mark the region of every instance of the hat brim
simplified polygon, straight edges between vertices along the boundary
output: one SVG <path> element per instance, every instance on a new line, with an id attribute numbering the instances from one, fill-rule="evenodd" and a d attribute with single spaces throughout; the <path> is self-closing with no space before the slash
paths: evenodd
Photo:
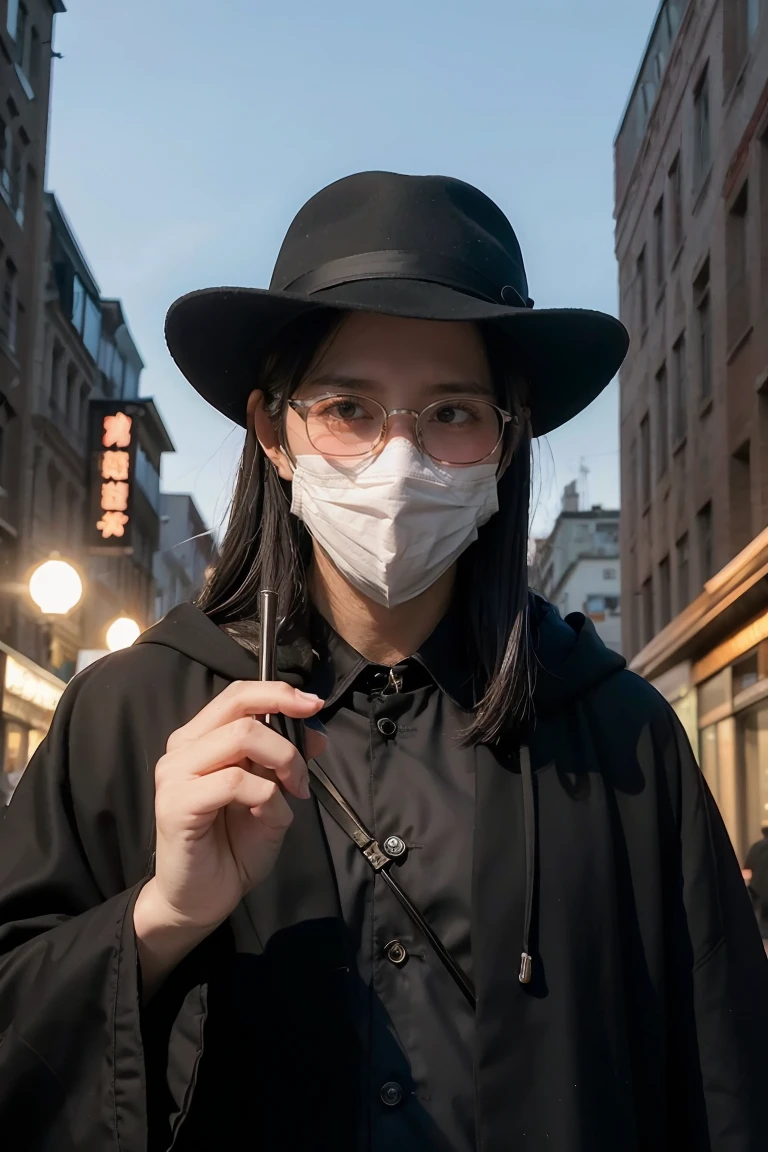
<path id="1" fill-rule="evenodd" d="M 496 305 L 438 284 L 402 279 L 355 281 L 307 296 L 252 288 L 225 287 L 204 289 L 185 295 L 173 304 L 166 319 L 165 334 L 171 356 L 196 391 L 222 414 L 245 427 L 247 398 L 257 384 L 259 364 L 274 338 L 285 325 L 305 313 L 322 307 L 346 311 L 361 311 L 436 321 L 493 322 L 508 334 L 522 350 L 529 379 L 532 434 L 542 436 L 567 422 L 590 404 L 614 378 L 626 354 L 629 340 L 625 327 L 615 318 L 597 311 L 577 309 L 530 309 Z"/>

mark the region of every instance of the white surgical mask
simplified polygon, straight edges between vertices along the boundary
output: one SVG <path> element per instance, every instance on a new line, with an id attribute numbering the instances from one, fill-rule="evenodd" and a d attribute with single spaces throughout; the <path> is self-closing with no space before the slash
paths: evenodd
<path id="1" fill-rule="evenodd" d="M 478 530 L 498 509 L 496 462 L 451 468 L 434 462 L 403 437 L 390 440 L 381 453 L 358 463 L 327 459 L 318 455 L 301 455 L 296 458 L 292 487 L 292 512 L 301 519 L 340 572 L 360 591 L 380 604 L 391 607 L 410 600 L 429 588 L 477 538 Z"/>

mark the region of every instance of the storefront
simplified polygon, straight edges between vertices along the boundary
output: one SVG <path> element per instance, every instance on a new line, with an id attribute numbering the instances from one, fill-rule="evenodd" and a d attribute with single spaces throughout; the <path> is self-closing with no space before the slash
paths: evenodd
<path id="1" fill-rule="evenodd" d="M 760 839 L 762 826 L 768 826 L 768 529 L 705 585 L 702 595 L 649 643 L 632 662 L 632 668 L 650 680 L 671 703 L 687 732 L 703 772 L 716 799 L 739 858 L 743 862 L 749 847 Z"/>
<path id="2" fill-rule="evenodd" d="M 37 748 L 47 733 L 54 713 L 65 687 L 63 682 L 21 654 L 0 642 L 0 671 L 2 687 L 2 734 L 0 740 L 2 755 L 2 771 L 0 775 L 0 803 L 7 803 L 20 777 Z"/>

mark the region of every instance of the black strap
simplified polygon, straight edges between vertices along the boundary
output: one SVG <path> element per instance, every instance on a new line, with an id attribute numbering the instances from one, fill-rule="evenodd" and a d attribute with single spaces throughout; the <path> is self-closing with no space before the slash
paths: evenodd
<path id="1" fill-rule="evenodd" d="M 315 761 L 309 761 L 310 787 L 318 801 L 355 844 L 374 871 L 382 877 L 416 926 L 427 939 L 443 964 L 473 1009 L 477 1006 L 473 985 L 391 874 L 390 867 L 393 861 L 364 826 L 333 783 Z"/>

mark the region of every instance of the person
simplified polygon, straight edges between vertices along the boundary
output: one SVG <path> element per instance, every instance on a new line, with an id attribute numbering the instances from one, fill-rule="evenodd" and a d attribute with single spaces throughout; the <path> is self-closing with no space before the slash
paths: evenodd
<path id="1" fill-rule="evenodd" d="M 247 431 L 222 553 L 197 604 L 180 605 L 129 648 L 80 673 L 68 687 L 47 739 L 20 783 L 0 840 L 0 1124 L 17 1149 L 93 1152 L 159 1149 L 449 1150 L 758 1152 L 764 1145 L 768 971 L 749 901 L 727 834 L 675 715 L 653 688 L 630 672 L 579 612 L 565 619 L 526 586 L 531 443 L 584 409 L 614 377 L 628 346 L 624 327 L 600 312 L 534 308 L 516 235 L 499 207 L 458 179 L 367 172 L 340 179 L 311 198 L 288 229 L 269 289 L 223 288 L 191 293 L 171 307 L 165 333 L 174 360 L 198 392 Z M 265 608 L 278 597 L 275 675 Z"/>
<path id="2" fill-rule="evenodd" d="M 749 847 L 742 872 L 750 894 L 766 952 L 768 954 L 768 822 L 761 827 L 762 838 Z"/>

